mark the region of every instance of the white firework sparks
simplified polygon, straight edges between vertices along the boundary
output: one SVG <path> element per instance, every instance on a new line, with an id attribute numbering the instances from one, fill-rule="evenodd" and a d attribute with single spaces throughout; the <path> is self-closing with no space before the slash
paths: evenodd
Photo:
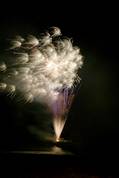
<path id="1" fill-rule="evenodd" d="M 71 89 L 74 83 L 79 77 L 77 74 L 78 69 L 82 66 L 83 62 L 79 47 L 74 47 L 70 39 L 62 37 L 60 29 L 56 27 L 52 27 L 52 28 L 38 39 L 34 36 L 30 35 L 25 39 L 20 36 L 15 37 L 15 39 L 11 40 L 11 46 L 9 51 L 11 58 L 10 60 L 6 60 L 0 63 L 0 91 L 7 91 L 13 93 L 18 90 L 24 95 L 26 101 L 31 102 L 35 100 L 48 104 L 48 106 L 52 107 L 52 103 L 56 103 L 61 95 L 62 91 L 65 91 L 65 89 Z M 54 122 L 55 131 L 57 139 L 59 138 L 65 122 L 61 124 L 60 119 L 56 120 L 64 114 L 67 107 L 65 103 L 64 108 L 61 113 L 55 114 L 56 119 Z"/>

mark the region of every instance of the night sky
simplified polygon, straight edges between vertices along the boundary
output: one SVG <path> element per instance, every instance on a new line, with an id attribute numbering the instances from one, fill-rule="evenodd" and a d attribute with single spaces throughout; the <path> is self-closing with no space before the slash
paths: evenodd
<path id="1" fill-rule="evenodd" d="M 73 38 L 74 44 L 79 45 L 81 52 L 84 57 L 84 64 L 80 72 L 81 77 L 82 79 L 79 87 L 79 91 L 74 100 L 64 129 L 62 135 L 64 139 L 72 140 L 72 145 L 69 145 L 69 150 L 73 151 L 81 156 L 81 160 L 92 160 L 96 163 L 109 164 L 113 165 L 119 158 L 118 153 L 119 122 L 118 113 L 119 108 L 118 99 L 118 66 L 119 62 L 117 57 L 118 49 L 117 36 L 118 38 L 117 19 L 116 9 L 112 14 L 108 7 L 103 5 L 87 6 L 80 4 L 74 4 L 73 2 L 65 6 L 60 2 L 54 7 L 50 3 L 50 6 L 46 3 L 38 5 L 32 2 L 29 8 L 28 4 L 15 4 L 15 9 L 14 7 L 5 9 L 5 13 L 0 12 L 0 57 L 6 47 L 5 40 L 17 34 L 25 35 L 30 34 L 37 35 L 52 26 L 58 26 L 61 30 L 63 35 Z M 35 145 L 42 147 L 45 143 L 36 137 L 26 129 L 28 125 L 41 125 L 48 132 L 52 126 L 46 119 L 52 115 L 48 115 L 44 108 L 37 103 L 29 104 L 18 103 L 7 95 L 0 94 L 0 118 L 1 122 L 0 127 L 0 150 L 22 149 L 27 146 L 31 147 Z M 46 121 L 42 124 L 38 120 L 38 116 Z M 47 4 L 48 11 L 45 9 Z"/>

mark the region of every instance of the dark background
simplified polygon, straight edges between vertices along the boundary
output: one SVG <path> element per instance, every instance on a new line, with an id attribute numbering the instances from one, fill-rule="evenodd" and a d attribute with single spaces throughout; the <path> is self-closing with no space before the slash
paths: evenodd
<path id="1" fill-rule="evenodd" d="M 75 44 L 81 48 L 81 52 L 84 57 L 84 65 L 80 73 L 82 80 L 80 84 L 80 89 L 78 95 L 76 96 L 69 114 L 69 116 L 62 134 L 62 137 L 73 141 L 68 149 L 80 154 L 80 159 L 83 162 L 87 161 L 87 166 L 91 161 L 99 167 L 107 165 L 109 169 L 117 166 L 116 162 L 119 158 L 118 151 L 119 124 L 118 117 L 118 110 L 119 106 L 118 101 L 118 64 L 119 64 L 117 55 L 118 53 L 118 28 L 117 30 L 118 22 L 118 16 L 116 8 L 111 4 L 91 4 L 84 5 L 73 2 L 67 2 L 64 6 L 63 2 L 51 3 L 44 2 L 44 4 L 39 4 L 32 2 L 25 5 L 17 3 L 12 6 L 3 7 L 4 11 L 0 13 L 0 47 L 2 52 L 4 45 L 4 39 L 8 38 L 17 34 L 33 34 L 37 35 L 41 32 L 52 26 L 56 26 L 60 27 L 63 34 L 69 37 L 72 37 Z M 12 127 L 13 121 L 10 122 L 9 115 L 10 112 L 12 120 L 13 120 L 13 114 L 16 118 L 17 113 L 17 109 L 19 110 L 14 102 L 10 101 L 5 96 L 1 96 L 0 103 L 0 112 L 1 127 L 0 131 L 1 147 L 5 149 L 15 144 L 19 146 L 17 135 L 20 141 L 20 146 L 26 144 L 26 139 L 29 144 L 34 143 L 34 138 L 31 139 L 30 135 L 22 127 L 22 131 L 15 130 L 15 125 Z"/>

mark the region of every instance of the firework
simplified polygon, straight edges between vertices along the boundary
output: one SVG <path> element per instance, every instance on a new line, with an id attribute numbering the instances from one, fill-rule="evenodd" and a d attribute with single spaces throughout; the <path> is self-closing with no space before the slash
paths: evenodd
<path id="1" fill-rule="evenodd" d="M 60 29 L 56 27 L 51 27 L 49 31 L 43 34 L 38 38 L 32 35 L 25 38 L 23 38 L 20 36 L 15 37 L 14 39 L 10 41 L 11 45 L 7 53 L 8 53 L 9 59 L 4 59 L 6 60 L 0 62 L 0 91 L 6 91 L 12 94 L 18 91 L 22 93 L 24 97 L 27 102 L 32 102 L 35 100 L 44 103 L 49 107 L 53 114 L 53 123 L 56 136 L 56 140 L 59 140 L 59 138 L 63 129 L 68 111 L 71 105 L 71 103 L 75 93 L 73 91 L 75 84 L 80 81 L 78 74 L 78 70 L 83 64 L 82 56 L 80 53 L 80 49 L 72 44 L 72 41 L 68 38 L 62 36 Z"/>

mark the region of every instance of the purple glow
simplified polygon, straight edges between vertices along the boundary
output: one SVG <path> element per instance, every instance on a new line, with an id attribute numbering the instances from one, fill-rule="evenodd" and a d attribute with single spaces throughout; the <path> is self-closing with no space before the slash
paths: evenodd
<path id="1" fill-rule="evenodd" d="M 56 138 L 56 140 L 59 140 L 60 136 L 65 124 L 67 117 L 68 112 L 71 106 L 72 100 L 73 102 L 74 95 L 72 91 L 73 90 L 64 89 L 60 92 L 59 93 L 56 100 L 55 101 L 51 103 L 50 107 L 52 111 L 53 115 L 53 124 L 55 132 Z"/>

